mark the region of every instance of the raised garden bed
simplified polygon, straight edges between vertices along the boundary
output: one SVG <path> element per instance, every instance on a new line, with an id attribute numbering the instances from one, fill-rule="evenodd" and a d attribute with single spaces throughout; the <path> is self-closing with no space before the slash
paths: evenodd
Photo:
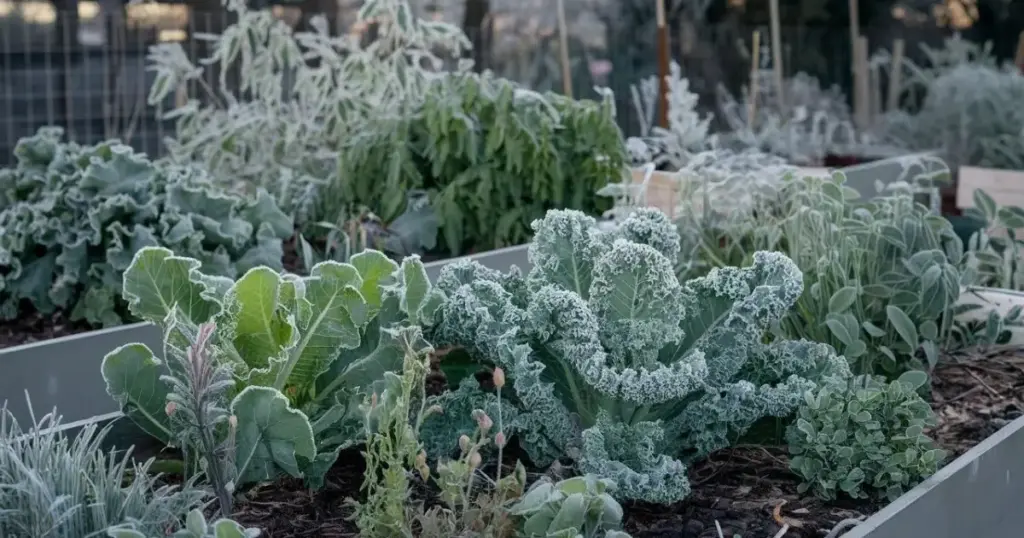
<path id="1" fill-rule="evenodd" d="M 1016 507 L 1024 491 L 1024 459 L 1020 458 L 1024 445 L 1024 351 L 952 356 L 934 372 L 933 403 L 939 422 L 931 433 L 941 447 L 951 452 L 948 464 L 933 476 L 892 503 L 844 501 L 826 502 L 797 493 L 798 479 L 789 471 L 786 451 L 780 448 L 738 446 L 719 451 L 689 470 L 693 491 L 687 500 L 670 506 L 624 503 L 626 530 L 636 538 L 712 538 L 723 537 L 773 538 L 788 524 L 784 538 L 906 538 L 914 535 L 935 538 L 1002 538 L 1019 534 L 1024 527 L 1024 513 Z M 358 497 L 365 470 L 358 450 L 342 453 L 322 489 L 312 495 L 300 480 L 288 479 L 251 490 L 237 506 L 236 521 L 262 529 L 266 538 L 313 536 L 336 538 L 359 536 L 343 500 Z M 99 421 L 117 420 L 107 447 L 123 448 L 135 444 L 134 453 L 146 457 L 158 455 L 159 446 L 126 419 L 116 419 L 117 413 L 95 418 Z M 510 465 L 518 454 L 507 454 L 506 465 Z M 64 427 L 73 431 L 83 425 L 69 423 Z M 541 473 L 529 472 L 528 477 L 535 480 Z"/>
<path id="2" fill-rule="evenodd" d="M 118 406 L 108 395 L 100 370 L 103 357 L 113 349 L 130 342 L 143 342 L 152 349 L 162 349 L 162 336 L 158 328 L 149 323 L 137 323 L 125 326 L 79 333 L 0 349 L 0 402 L 7 400 L 18 421 L 27 420 L 28 412 L 24 396 L 26 390 L 32 398 L 33 408 L 38 411 L 48 411 L 56 407 L 68 423 L 117 412 Z M 528 267 L 527 246 L 516 246 L 464 257 L 445 260 L 425 264 L 428 276 L 435 280 L 445 265 L 464 258 L 470 258 L 494 270 L 507 271 L 511 266 Z"/>

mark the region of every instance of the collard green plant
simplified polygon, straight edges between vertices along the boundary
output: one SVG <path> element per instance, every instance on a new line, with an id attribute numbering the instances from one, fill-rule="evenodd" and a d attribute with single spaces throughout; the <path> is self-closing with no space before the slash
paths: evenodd
<path id="1" fill-rule="evenodd" d="M 94 424 L 87 425 L 72 440 L 59 430 L 60 419 L 55 413 L 44 416 L 27 429 L 23 429 L 5 405 L 0 411 L 0 489 L 0 536 L 44 538 L 89 538 L 100 535 L 109 528 L 131 521 L 134 528 L 148 536 L 164 536 L 167 531 L 179 528 L 186 513 L 205 504 L 208 495 L 190 480 L 180 487 L 160 485 L 158 476 L 150 473 L 153 459 L 140 464 L 135 462 L 130 451 L 119 455 L 104 452 L 102 446 L 111 426 L 100 429 Z"/>
<path id="2" fill-rule="evenodd" d="M 0 316 L 10 320 L 20 315 L 19 303 L 26 300 L 39 313 L 67 310 L 72 319 L 109 327 L 134 318 L 121 299 L 122 276 L 137 252 L 146 246 L 162 246 L 198 260 L 206 274 L 234 278 L 255 266 L 281 267 L 282 240 L 293 235 L 292 221 L 263 190 L 250 199 L 223 191 L 205 171 L 192 165 L 178 166 L 157 165 L 116 140 L 88 146 L 62 142 L 60 128 L 42 128 L 36 135 L 21 140 L 15 150 L 18 163 L 13 169 L 0 170 L 0 263 Z"/>
<path id="3" fill-rule="evenodd" d="M 509 512 L 521 522 L 519 535 L 525 538 L 553 538 L 560 537 L 583 538 L 629 538 L 629 534 L 621 531 L 623 512 L 622 507 L 611 495 L 616 488 L 614 482 L 588 475 L 553 483 L 546 477 L 533 484 L 520 501 L 511 507 Z"/>
<path id="4" fill-rule="evenodd" d="M 403 208 L 403 200 L 393 194 L 419 188 L 429 193 L 438 218 L 443 245 L 450 254 L 520 244 L 530 238 L 529 224 L 550 208 L 571 208 L 597 214 L 608 205 L 592 196 L 596 190 L 619 177 L 627 161 L 610 96 L 601 102 L 577 101 L 554 94 L 539 94 L 487 74 L 449 73 L 431 80 L 424 88 L 424 100 L 401 116 L 382 108 L 369 124 L 346 140 L 338 180 L 327 187 L 323 199 L 328 205 L 340 200 L 356 201 L 375 209 L 385 222 L 396 218 Z M 352 181 L 348 178 L 373 178 L 367 181 Z M 335 212 L 324 208 L 322 214 Z"/>
<path id="5" fill-rule="evenodd" d="M 841 172 L 829 178 L 791 176 L 782 181 L 774 195 L 759 199 L 757 209 L 736 220 L 712 221 L 695 212 L 680 214 L 684 256 L 680 267 L 683 275 L 700 275 L 709 267 L 723 267 L 747 263 L 757 251 L 770 250 L 786 253 L 803 273 L 805 286 L 793 310 L 781 319 L 777 329 L 783 336 L 829 343 L 847 358 L 858 373 L 885 373 L 895 376 L 909 369 L 936 365 L 940 347 L 949 339 L 953 325 L 953 307 L 960 293 L 962 245 L 948 221 L 915 201 L 912 189 L 895 183 L 874 199 L 862 200 L 857 192 L 847 186 Z"/>
<path id="6" fill-rule="evenodd" d="M 232 419 L 230 432 L 218 431 L 218 435 L 234 435 L 235 486 L 284 475 L 303 476 L 316 487 L 340 450 L 359 442 L 363 424 L 357 408 L 364 390 L 387 372 L 401 368 L 403 351 L 391 334 L 397 324 L 430 324 L 444 297 L 431 287 L 420 259 L 412 256 L 399 265 L 378 251 L 368 250 L 352 257 L 350 263 L 323 262 L 313 267 L 308 277 L 278 273 L 266 267 L 253 268 L 236 280 L 201 273 L 198 261 L 160 248 L 146 248 L 138 252 L 125 275 L 124 294 L 132 313 L 165 329 L 164 360 L 143 344 L 128 344 L 106 355 L 102 368 L 108 391 L 120 404 L 125 414 L 156 438 L 173 445 L 179 435 L 165 409 L 170 394 L 181 387 L 162 376 L 177 375 L 176 365 L 188 365 L 198 358 L 188 350 L 198 342 L 202 324 L 212 323 L 216 328 L 205 348 L 213 365 L 228 365 L 236 383 L 227 391 L 226 380 L 211 383 L 226 390 L 219 404 Z"/>
<path id="7" fill-rule="evenodd" d="M 224 518 L 208 523 L 202 511 L 197 509 L 190 512 L 187 517 L 184 528 L 170 535 L 171 538 L 255 538 L 261 535 L 261 530 L 253 528 L 246 528 L 232 520 Z M 163 538 L 168 536 L 166 532 L 162 534 L 148 535 L 136 529 L 134 523 L 127 523 L 114 528 L 108 529 L 107 534 L 109 538 Z"/>
<path id="8" fill-rule="evenodd" d="M 854 498 L 884 498 L 891 502 L 908 489 L 937 471 L 946 454 L 936 446 L 923 430 L 934 425 L 934 415 L 928 403 L 921 398 L 917 391 L 928 381 L 927 373 L 911 371 L 888 383 L 881 377 L 860 376 L 852 380 L 847 388 L 825 386 L 808 393 L 795 421 L 787 430 L 787 438 L 792 455 L 790 468 L 803 479 L 800 492 L 809 491 L 825 499 L 833 499 L 841 493 Z"/>
<path id="9" fill-rule="evenodd" d="M 463 346 L 476 360 L 491 361 L 502 368 L 509 378 L 508 405 L 517 407 L 518 441 L 535 464 L 545 465 L 564 455 L 576 460 L 581 471 L 615 481 L 622 497 L 667 503 L 685 497 L 689 490 L 684 464 L 675 457 L 699 458 L 730 443 L 763 417 L 786 417 L 796 409 L 804 392 L 822 382 L 841 381 L 850 374 L 846 362 L 827 345 L 804 341 L 765 342 L 766 329 L 783 317 L 802 292 L 802 276 L 794 264 L 780 253 L 758 252 L 749 267 L 716 269 L 703 278 L 680 283 L 672 269 L 679 252 L 679 237 L 673 224 L 659 211 L 648 209 L 635 212 L 612 231 L 599 231 L 593 218 L 572 210 L 554 210 L 533 224 L 535 235 L 529 251 L 533 268 L 525 278 L 516 271 L 505 276 L 468 260 L 445 268 L 437 284 L 449 297 L 431 337 L 437 346 Z M 450 384 L 466 376 L 466 366 L 443 360 Z"/>

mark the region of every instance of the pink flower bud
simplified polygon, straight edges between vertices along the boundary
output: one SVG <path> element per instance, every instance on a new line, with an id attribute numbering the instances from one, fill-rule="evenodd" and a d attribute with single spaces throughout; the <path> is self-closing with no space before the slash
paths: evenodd
<path id="1" fill-rule="evenodd" d="M 169 416 L 173 415 L 176 410 L 177 405 L 175 401 L 168 401 L 165 407 L 165 413 Z"/>
<path id="2" fill-rule="evenodd" d="M 504 433 L 500 431 L 495 435 L 495 445 L 499 448 L 504 448 L 507 441 Z"/>
<path id="3" fill-rule="evenodd" d="M 471 442 L 470 438 L 466 435 L 462 435 L 459 439 L 459 444 L 460 448 L 463 452 L 468 451 Z"/>
<path id="4" fill-rule="evenodd" d="M 482 462 L 482 458 L 479 452 L 474 451 L 469 458 L 469 464 L 471 469 L 475 469 L 479 467 Z"/>
<path id="5" fill-rule="evenodd" d="M 505 384 L 505 374 L 502 368 L 496 367 L 492 373 L 492 377 L 494 384 L 497 389 L 501 389 Z"/>
<path id="6" fill-rule="evenodd" d="M 483 432 L 487 432 L 493 425 L 493 421 L 489 416 L 485 414 L 481 414 L 477 421 L 479 427 Z"/>

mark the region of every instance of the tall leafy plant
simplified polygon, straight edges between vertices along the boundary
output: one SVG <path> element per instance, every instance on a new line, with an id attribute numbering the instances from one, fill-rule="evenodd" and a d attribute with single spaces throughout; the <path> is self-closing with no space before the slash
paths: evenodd
<path id="1" fill-rule="evenodd" d="M 516 272 L 504 276 L 467 260 L 445 268 L 437 284 L 449 297 L 432 338 L 439 345 L 462 346 L 471 358 L 500 365 L 510 380 L 509 402 L 518 411 L 507 430 L 513 432 L 534 463 L 543 465 L 566 455 L 576 460 L 580 469 L 614 481 L 622 497 L 669 503 L 685 497 L 690 490 L 681 458 L 697 459 L 736 440 L 763 417 L 788 417 L 801 402 L 805 391 L 821 383 L 840 382 L 850 375 L 847 365 L 828 345 L 802 340 L 765 341 L 767 328 L 782 319 L 801 294 L 804 282 L 796 265 L 780 253 L 757 252 L 748 268 L 718 268 L 705 277 L 683 282 L 677 279 L 672 268 L 679 251 L 679 236 L 673 224 L 657 210 L 639 210 L 611 231 L 599 231 L 594 219 L 574 210 L 552 211 L 532 225 L 536 234 L 530 247 L 531 271 L 525 278 Z M 473 366 L 448 361 L 446 368 L 452 383 Z"/>
<path id="2" fill-rule="evenodd" d="M 364 181 L 335 181 L 322 200 L 333 205 L 338 200 L 355 200 L 378 209 L 385 222 L 398 216 L 405 201 L 393 194 L 419 188 L 429 192 L 440 221 L 439 228 L 447 251 L 455 255 L 470 249 L 487 249 L 522 243 L 530 238 L 529 224 L 551 208 L 574 208 L 593 214 L 607 208 L 604 200 L 594 200 L 593 192 L 620 177 L 627 161 L 610 96 L 599 102 L 574 100 L 554 94 L 539 94 L 487 74 L 449 73 L 431 80 L 423 89 L 424 97 L 401 114 L 381 109 L 361 131 L 346 140 L 339 178 L 368 178 Z"/>
<path id="3" fill-rule="evenodd" d="M 208 459 L 203 467 L 208 473 L 214 466 L 212 460 L 224 456 L 230 462 L 222 470 L 232 475 L 214 480 L 236 485 L 275 478 L 280 474 L 304 477 L 317 486 L 341 449 L 359 441 L 361 426 L 358 409 L 362 391 L 387 372 L 401 367 L 403 349 L 394 340 L 393 327 L 403 324 L 430 324 L 444 297 L 429 285 L 422 263 L 413 256 L 399 265 L 380 252 L 369 250 L 353 256 L 350 263 L 322 262 L 313 267 L 308 277 L 280 274 L 264 266 L 251 269 L 236 280 L 201 273 L 198 261 L 161 248 L 146 248 L 138 252 L 125 275 L 124 294 L 133 314 L 164 329 L 163 360 L 142 343 L 124 345 L 106 356 L 101 367 L 108 391 L 120 404 L 125 414 L 150 434 L 168 444 L 186 444 L 192 453 Z M 185 422 L 171 420 L 177 405 L 193 415 Z M 183 427 L 208 429 L 189 434 Z M 226 368 L 230 375 L 220 375 L 217 368 Z"/>
<path id="4" fill-rule="evenodd" d="M 207 172 L 194 165 L 159 165 L 115 140 L 89 146 L 62 142 L 60 128 L 41 128 L 36 135 L 21 140 L 15 150 L 17 166 L 0 171 L 0 263 L 0 318 L 11 319 L 20 316 L 20 303 L 25 300 L 39 313 L 67 310 L 73 319 L 109 327 L 134 318 L 121 299 L 122 276 L 139 250 L 148 246 L 162 246 L 196 259 L 207 274 L 233 278 L 258 265 L 281 269 L 282 240 L 293 235 L 293 222 L 264 190 L 250 198 L 225 191 Z"/>
<path id="5" fill-rule="evenodd" d="M 805 285 L 793 311 L 781 319 L 776 331 L 789 338 L 805 338 L 830 344 L 849 359 L 857 372 L 896 375 L 907 370 L 935 365 L 939 348 L 950 336 L 953 325 L 953 307 L 959 295 L 961 280 L 959 265 L 963 257 L 963 247 L 948 221 L 916 201 L 910 187 L 896 185 L 871 200 L 861 200 L 858 192 L 845 185 L 845 178 L 840 172 L 832 177 L 787 177 L 773 196 L 761 199 L 758 208 L 737 221 L 709 221 L 702 212 L 682 212 L 681 227 L 685 253 L 680 272 L 685 275 L 702 274 L 706 267 L 725 267 L 746 262 L 761 249 L 785 252 L 803 272 Z"/>

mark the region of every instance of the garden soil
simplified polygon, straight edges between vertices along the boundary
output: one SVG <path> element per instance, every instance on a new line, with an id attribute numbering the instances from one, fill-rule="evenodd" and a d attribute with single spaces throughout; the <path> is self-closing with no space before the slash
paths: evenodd
<path id="1" fill-rule="evenodd" d="M 828 502 L 797 495 L 798 479 L 789 472 L 785 449 L 754 446 L 739 446 L 717 452 L 689 471 L 693 490 L 688 500 L 669 506 L 625 502 L 626 530 L 636 538 L 775 538 L 784 526 L 789 526 L 782 538 L 840 537 L 850 526 L 880 508 L 883 503 L 851 500 Z M 951 452 L 949 462 L 1021 415 L 1024 408 L 1024 353 L 1019 350 L 995 350 L 947 357 L 934 374 L 933 401 L 939 424 L 930 432 L 940 446 Z M 316 537 L 335 538 L 358 536 L 346 499 L 358 498 L 365 471 L 361 455 L 355 451 L 343 452 L 321 491 L 311 493 L 297 480 L 288 480 L 253 490 L 239 504 L 235 516 L 243 524 L 261 527 L 266 538 Z M 442 382 L 430 380 L 432 390 L 439 390 Z"/>

